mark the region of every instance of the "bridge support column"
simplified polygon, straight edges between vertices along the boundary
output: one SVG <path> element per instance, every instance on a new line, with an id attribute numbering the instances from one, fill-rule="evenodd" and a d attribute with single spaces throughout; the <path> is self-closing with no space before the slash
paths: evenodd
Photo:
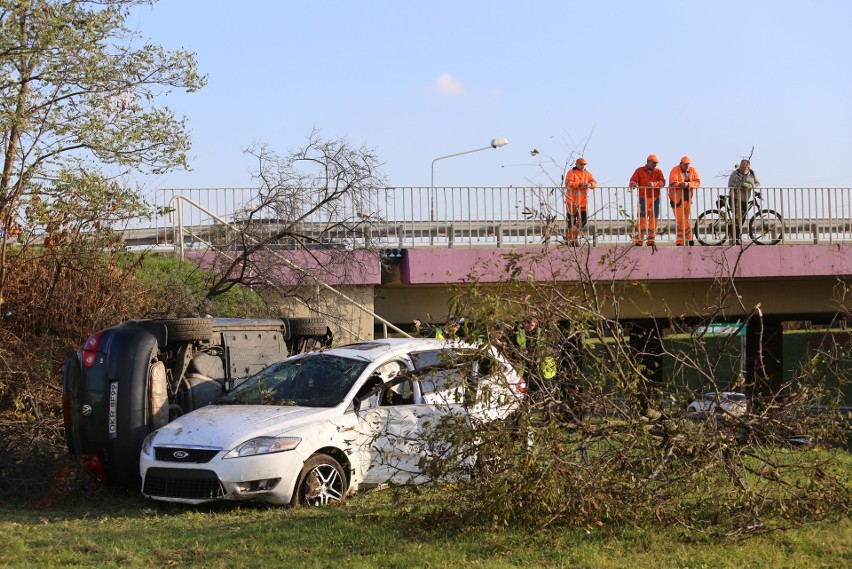
<path id="1" fill-rule="evenodd" d="M 772 395 L 780 391 L 783 381 L 784 370 L 783 361 L 783 329 L 780 321 L 754 318 L 748 322 L 746 330 L 746 378 L 752 394 L 759 396 Z"/>
<path id="2" fill-rule="evenodd" d="M 581 389 L 586 383 L 582 380 L 583 374 L 584 358 L 586 347 L 584 343 L 582 334 L 578 332 L 572 334 L 570 324 L 564 321 L 559 323 L 559 335 L 563 340 L 558 350 L 557 364 L 558 382 L 558 395 L 566 403 L 567 409 L 577 414 L 577 418 L 582 417 L 583 413 L 583 407 L 588 401 Z"/>
<path id="3" fill-rule="evenodd" d="M 650 408 L 658 407 L 661 395 L 660 391 L 663 384 L 663 373 L 662 358 L 663 348 L 661 332 L 657 321 L 635 322 L 629 326 L 629 338 L 630 346 L 637 363 L 643 368 L 643 372 L 646 382 L 640 387 L 638 395 L 638 403 L 643 415 L 647 415 Z"/>

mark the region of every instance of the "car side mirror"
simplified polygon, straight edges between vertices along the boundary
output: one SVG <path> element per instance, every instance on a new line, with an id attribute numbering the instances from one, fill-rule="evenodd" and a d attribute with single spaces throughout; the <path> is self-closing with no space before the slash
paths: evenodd
<path id="1" fill-rule="evenodd" d="M 360 411 L 362 402 L 360 398 L 356 396 L 355 398 L 354 396 L 352 403 L 354 412 L 357 414 Z"/>

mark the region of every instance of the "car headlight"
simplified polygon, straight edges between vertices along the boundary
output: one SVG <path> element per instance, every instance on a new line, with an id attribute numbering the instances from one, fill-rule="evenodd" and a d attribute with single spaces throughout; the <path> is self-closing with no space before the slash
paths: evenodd
<path id="1" fill-rule="evenodd" d="M 298 437 L 258 437 L 249 440 L 239 445 L 226 454 L 224 458 L 232 458 L 258 455 L 289 451 L 295 449 L 302 440 Z"/>
<path id="2" fill-rule="evenodd" d="M 155 437 L 158 431 L 154 430 L 151 434 L 147 435 L 143 441 L 141 450 L 143 454 L 150 456 L 152 455 L 153 444 L 153 440 Z"/>

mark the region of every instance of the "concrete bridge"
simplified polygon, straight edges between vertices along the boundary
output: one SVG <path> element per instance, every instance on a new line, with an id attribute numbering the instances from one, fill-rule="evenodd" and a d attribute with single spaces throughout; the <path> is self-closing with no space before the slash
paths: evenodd
<path id="1" fill-rule="evenodd" d="M 268 258 L 255 264 L 269 267 L 266 277 L 286 286 L 311 286 L 285 265 L 289 262 L 321 276 L 327 285 L 343 289 L 366 310 L 346 310 L 355 323 L 337 336 L 369 337 L 386 332 L 373 313 L 405 330 L 414 319 L 445 318 L 452 289 L 462 286 L 494 286 L 507 280 L 506 268 L 511 258 L 529 283 L 552 282 L 569 294 L 580 285 L 592 285 L 602 300 L 601 316 L 631 322 L 640 339 L 655 335 L 673 319 L 700 319 L 711 313 L 721 319 L 739 319 L 756 310 L 763 317 L 747 327 L 749 373 L 753 375 L 759 349 L 767 366 L 762 373 L 778 386 L 784 373 L 780 325 L 786 321 L 828 322 L 852 309 L 852 191 L 845 189 L 764 189 L 764 203 L 783 212 L 778 245 L 763 246 L 755 244 L 685 247 L 673 246 L 673 219 L 663 210 L 657 248 L 635 247 L 632 243 L 631 195 L 627 188 L 602 189 L 591 202 L 592 219 L 580 248 L 559 243 L 561 195 L 557 188 L 490 188 L 492 201 L 504 204 L 500 207 L 453 208 L 458 193 L 474 203 L 481 189 L 461 188 L 421 188 L 423 195 L 451 194 L 432 220 L 416 215 L 429 215 L 428 199 L 409 199 L 405 215 L 397 216 L 391 207 L 367 216 L 372 222 L 356 225 L 361 235 L 322 234 L 329 220 L 314 218 L 302 220 L 302 231 L 315 231 L 328 246 L 306 252 L 275 243 L 257 256 Z M 167 241 L 187 249 L 187 255 L 203 265 L 211 263 L 211 252 L 205 247 L 204 231 L 221 212 L 230 223 L 240 220 L 234 212 L 211 211 L 193 200 L 195 214 L 183 214 L 181 222 L 157 229 Z M 708 188 L 694 206 L 711 208 L 727 190 Z M 512 199 L 540 213 L 533 216 L 505 214 Z M 378 248 L 362 249 L 365 230 Z M 179 212 L 188 205 L 182 201 L 172 208 Z M 266 217 L 269 227 L 278 222 Z"/>
<path id="2" fill-rule="evenodd" d="M 637 345 L 650 361 L 659 364 L 660 335 L 672 319 L 697 323 L 711 314 L 719 321 L 743 321 L 750 313 L 762 316 L 749 320 L 746 329 L 746 375 L 754 380 L 759 353 L 763 366 L 759 373 L 775 389 L 780 388 L 784 375 L 782 323 L 788 321 L 833 322 L 839 315 L 852 313 L 852 245 L 780 245 L 772 247 L 674 247 L 654 249 L 644 247 L 598 248 L 555 247 L 531 256 L 526 276 L 533 282 L 552 281 L 563 287 L 567 296 L 581 284 L 595 288 L 595 298 L 603 299 L 602 316 L 630 323 Z M 376 290 L 375 311 L 401 323 L 412 317 L 424 318 L 422 314 L 445 315 L 448 286 L 469 282 L 474 273 L 479 286 L 488 286 L 506 279 L 507 255 L 514 257 L 517 251 L 495 250 L 410 250 Z"/>
<path id="3" fill-rule="evenodd" d="M 844 305 L 840 293 L 852 285 L 849 281 L 845 289 L 838 284 L 852 275 L 852 245 L 779 245 L 771 247 L 668 247 L 656 249 L 630 246 L 612 248 L 556 246 L 536 251 L 526 250 L 527 277 L 532 281 L 558 282 L 568 287 L 582 282 L 593 283 L 608 301 L 603 315 L 608 318 L 667 318 L 673 315 L 700 316 L 711 306 L 721 306 L 720 316 L 734 317 L 759 304 L 763 314 L 786 320 L 822 320 L 833 317 Z M 418 298 L 416 309 L 438 315 L 446 311 L 446 287 L 472 282 L 474 273 L 477 284 L 486 285 L 507 281 L 507 257 L 519 256 L 518 250 L 498 249 L 416 249 L 405 251 L 398 263 L 385 273 L 380 283 L 381 297 L 375 305 L 393 321 L 407 321 L 414 307 L 409 298 Z M 720 300 L 712 288 L 720 282 L 734 280 L 738 297 Z"/>

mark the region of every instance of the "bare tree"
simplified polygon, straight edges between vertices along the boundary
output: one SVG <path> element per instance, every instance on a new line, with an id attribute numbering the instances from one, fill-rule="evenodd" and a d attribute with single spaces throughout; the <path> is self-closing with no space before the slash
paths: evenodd
<path id="1" fill-rule="evenodd" d="M 344 138 L 326 139 L 315 129 L 302 146 L 281 155 L 263 143 L 256 143 L 244 150 L 257 161 L 253 176 L 258 185 L 257 198 L 238 215 L 233 223 L 242 230 L 210 237 L 219 250 L 212 265 L 217 277 L 210 285 L 207 296 L 211 298 L 228 290 L 236 284 L 275 289 L 284 298 L 297 298 L 317 311 L 323 310 L 318 299 L 317 282 L 348 283 L 357 277 L 365 255 L 377 256 L 378 237 L 371 230 L 371 223 L 377 220 L 379 190 L 386 182 L 380 170 L 380 163 L 374 151 L 364 146 L 356 147 Z M 296 267 L 306 264 L 304 272 Z"/>

